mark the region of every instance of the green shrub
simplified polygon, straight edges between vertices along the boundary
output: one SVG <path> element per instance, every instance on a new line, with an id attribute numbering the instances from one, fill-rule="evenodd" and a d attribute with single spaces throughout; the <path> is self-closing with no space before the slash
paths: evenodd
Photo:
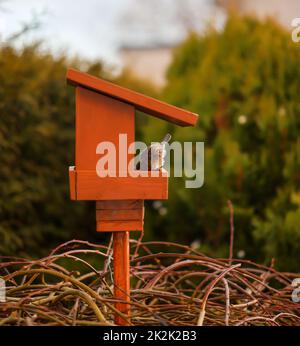
<path id="1" fill-rule="evenodd" d="M 235 222 L 236 228 L 235 257 L 239 250 L 245 250 L 247 257 L 263 260 L 269 263 L 272 257 L 278 258 L 278 267 L 297 270 L 300 257 L 300 205 L 298 196 L 300 192 L 300 105 L 299 101 L 300 79 L 300 45 L 294 44 L 289 34 L 271 19 L 260 21 L 254 18 L 230 16 L 222 32 L 210 29 L 203 35 L 191 34 L 189 38 L 175 50 L 173 62 L 168 70 L 168 84 L 165 91 L 165 98 L 168 102 L 201 114 L 196 129 L 172 127 L 175 139 L 205 141 L 205 184 L 200 190 L 184 189 L 182 181 L 171 182 L 171 196 L 167 203 L 168 215 L 148 224 L 157 226 L 157 234 L 165 234 L 171 239 L 176 239 L 184 242 L 199 238 L 205 246 L 215 255 L 228 255 L 229 223 L 227 200 L 231 199 L 235 207 Z M 158 129 L 163 132 L 171 129 L 169 125 Z M 154 134 L 153 126 L 148 126 Z"/>
<path id="2" fill-rule="evenodd" d="M 48 54 L 41 54 L 38 44 L 18 50 L 8 46 L 3 46 L 0 50 L 0 164 L 0 253 L 18 255 L 25 253 L 32 255 L 43 254 L 53 245 L 76 236 L 81 237 L 94 226 L 93 218 L 88 216 L 92 212 L 89 204 L 71 202 L 69 198 L 68 175 L 68 166 L 74 164 L 74 90 L 66 86 L 65 77 L 67 64 L 76 66 L 80 61 L 69 62 L 64 56 L 56 58 Z M 93 72 L 100 72 L 101 66 L 94 65 L 90 67 Z"/>

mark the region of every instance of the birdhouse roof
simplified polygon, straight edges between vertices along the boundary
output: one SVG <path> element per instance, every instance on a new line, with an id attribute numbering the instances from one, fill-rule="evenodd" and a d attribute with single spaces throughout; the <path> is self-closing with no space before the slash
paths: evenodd
<path id="1" fill-rule="evenodd" d="M 162 119 L 176 124 L 182 126 L 192 126 L 196 124 L 198 116 L 197 114 L 182 109 L 142 94 L 101 79 L 85 73 L 83 73 L 74 69 L 69 69 L 67 73 L 67 82 L 72 85 L 82 87 L 107 96 L 114 98 L 132 105 L 138 110 L 148 114 Z"/>

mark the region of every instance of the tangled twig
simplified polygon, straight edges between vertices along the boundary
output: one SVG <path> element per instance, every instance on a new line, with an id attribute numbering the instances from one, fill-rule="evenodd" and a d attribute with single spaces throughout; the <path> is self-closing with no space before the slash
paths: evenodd
<path id="1" fill-rule="evenodd" d="M 232 250 L 228 259 L 216 259 L 208 257 L 194 249 L 184 245 L 167 242 L 144 242 L 131 240 L 131 306 L 132 312 L 131 321 L 114 307 L 113 284 L 110 263 L 112 259 L 111 245 L 98 245 L 87 242 L 74 240 L 58 246 L 47 257 L 37 260 L 28 260 L 17 258 L 2 258 L 0 264 L 0 274 L 6 282 L 6 302 L 0 303 L 0 325 L 113 325 L 114 315 L 118 314 L 132 325 L 176 325 L 180 326 L 195 325 L 300 325 L 300 304 L 292 301 L 292 280 L 300 274 L 279 272 L 272 266 L 268 267 L 245 260 L 237 260 L 232 257 Z"/>

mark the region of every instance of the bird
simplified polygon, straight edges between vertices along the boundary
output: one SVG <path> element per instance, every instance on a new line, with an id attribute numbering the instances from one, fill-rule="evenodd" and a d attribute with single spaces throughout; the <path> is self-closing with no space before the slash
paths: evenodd
<path id="1" fill-rule="evenodd" d="M 155 171 L 159 170 L 164 166 L 166 154 L 166 148 L 165 150 L 166 144 L 171 140 L 171 136 L 168 132 L 160 143 L 159 142 L 153 143 L 140 153 L 136 167 L 137 170 L 146 171 Z"/>

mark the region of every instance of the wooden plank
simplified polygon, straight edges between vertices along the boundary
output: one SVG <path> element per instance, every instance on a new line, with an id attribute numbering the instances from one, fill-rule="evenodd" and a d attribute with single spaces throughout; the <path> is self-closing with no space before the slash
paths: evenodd
<path id="1" fill-rule="evenodd" d="M 76 200 L 76 175 L 75 166 L 71 166 L 70 168 L 69 166 L 69 180 L 70 198 L 72 200 Z"/>
<path id="2" fill-rule="evenodd" d="M 72 85 L 76 86 L 80 86 L 111 97 L 135 106 L 136 109 L 151 115 L 182 126 L 194 126 L 198 119 L 198 115 L 194 113 L 182 109 L 139 93 L 98 78 L 88 74 L 70 68 L 67 73 L 67 82 Z"/>
<path id="3" fill-rule="evenodd" d="M 142 220 L 144 217 L 144 208 L 140 208 L 142 209 L 137 209 L 109 210 L 96 210 L 96 221 L 111 221 L 116 220 L 114 221 L 121 220 L 123 221 L 128 220 Z"/>
<path id="4" fill-rule="evenodd" d="M 143 225 L 144 221 L 142 220 L 135 220 L 131 221 L 97 221 L 96 226 L 96 231 L 99 232 L 108 232 L 127 231 L 142 231 L 143 229 Z"/>
<path id="5" fill-rule="evenodd" d="M 108 142 L 113 143 L 116 151 L 116 171 L 119 171 L 119 161 L 118 157 L 127 158 L 127 163 L 133 158 L 134 154 L 128 154 L 128 146 L 135 141 L 135 112 L 134 107 L 103 95 L 78 87 L 76 91 L 76 160 L 75 164 L 77 170 L 96 170 L 96 166 L 98 161 L 103 155 L 97 153 L 96 149 L 99 143 Z M 127 146 L 123 144 L 119 145 L 119 134 L 127 135 Z M 127 172 L 127 164 L 126 167 L 122 167 L 122 171 Z"/>
<path id="6" fill-rule="evenodd" d="M 125 210 L 132 209 L 136 209 L 143 208 L 144 202 L 143 200 L 119 200 L 113 201 L 107 200 L 109 201 L 97 201 L 96 204 L 96 209 L 106 210 L 127 209 Z"/>
<path id="7" fill-rule="evenodd" d="M 159 177 L 144 177 L 140 176 L 136 177 L 105 177 L 99 178 L 95 171 L 76 171 L 77 200 L 129 200 L 127 199 L 154 200 L 159 199 L 164 200 L 168 198 L 168 177 L 165 173 Z"/>

